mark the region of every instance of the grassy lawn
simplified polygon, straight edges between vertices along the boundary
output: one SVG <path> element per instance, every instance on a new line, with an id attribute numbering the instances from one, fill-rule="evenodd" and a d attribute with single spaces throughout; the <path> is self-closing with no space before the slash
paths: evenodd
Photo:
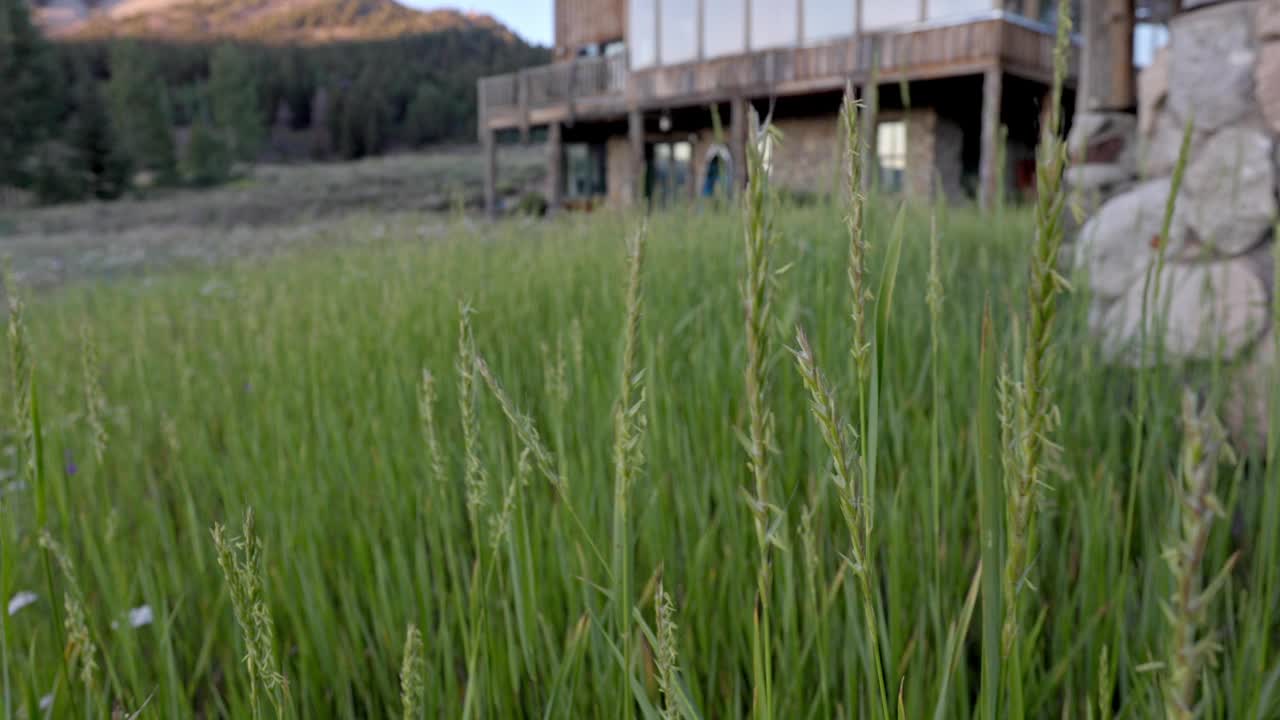
<path id="1" fill-rule="evenodd" d="M 25 471 L 21 420 L 5 412 L 2 595 L 34 592 L 36 601 L 4 617 L 5 714 L 27 712 L 51 693 L 56 716 L 103 717 L 113 706 L 148 717 L 228 716 L 381 717 L 401 714 L 403 664 L 421 717 L 651 717 L 668 707 L 674 716 L 814 718 L 881 716 L 880 683 L 893 716 L 1007 717 L 1013 701 L 1030 717 L 1149 717 L 1165 714 L 1175 630 L 1215 636 L 1222 649 L 1195 687 L 1206 717 L 1276 717 L 1280 481 L 1256 462 L 1204 466 L 1230 519 L 1218 519 L 1193 575 L 1207 583 L 1239 553 L 1225 585 L 1193 628 L 1165 617 L 1175 583 L 1164 551 L 1179 544 L 1183 432 L 1180 385 L 1170 374 L 1109 371 L 1087 335 L 1086 298 L 1063 295 L 1046 373 L 1057 413 L 1027 572 L 1015 585 L 1023 611 L 1013 652 L 1001 652 L 1005 502 L 996 381 L 1002 364 L 1017 372 L 1024 344 L 1031 214 L 948 210 L 939 219 L 940 315 L 929 313 L 930 208 L 905 211 L 897 273 L 881 273 L 893 252 L 895 205 L 869 207 L 877 399 L 868 437 L 846 438 L 872 470 L 857 477 L 863 564 L 855 562 L 832 461 L 791 351 L 803 327 L 842 417 L 856 421 L 859 393 L 842 207 L 822 205 L 778 211 L 761 395 L 775 427 L 762 484 L 747 466 L 752 416 L 744 387 L 743 224 L 740 212 L 673 211 L 650 218 L 630 398 L 621 453 L 615 435 L 629 281 L 625 245 L 639 219 L 607 214 L 485 225 L 455 222 L 424 238 L 421 217 L 355 218 L 330 225 L 334 246 L 109 284 L 80 284 L 30 297 L 25 313 L 43 443 L 38 474 Z M 460 301 L 470 304 L 474 354 L 460 353 Z M 256 544 L 234 547 L 250 508 Z M 210 532 L 223 526 L 227 582 Z M 128 612 L 145 605 L 153 618 L 135 629 Z M 768 707 L 758 697 L 763 666 L 771 675 Z M 767 573 L 759 550 L 759 518 L 767 525 Z M 405 655 L 408 626 L 419 628 L 422 642 Z M 618 457 L 631 481 L 618 493 Z"/>
<path id="2" fill-rule="evenodd" d="M 124 277 L 167 268 L 217 265 L 236 258 L 268 256 L 281 250 L 331 245 L 343 239 L 329 230 L 349 216 L 392 218 L 416 217 L 422 237 L 440 235 L 443 215 L 482 207 L 483 155 L 477 147 L 460 147 L 423 154 L 394 155 L 343 163 L 258 166 L 237 181 L 218 188 L 198 190 L 157 190 L 141 196 L 107 203 L 88 203 L 43 207 L 0 206 L 0 255 L 13 259 L 16 277 L 26 285 L 48 287 L 89 280 Z M 509 146 L 499 152 L 500 192 L 514 194 L 541 188 L 546 152 L 539 146 Z"/>

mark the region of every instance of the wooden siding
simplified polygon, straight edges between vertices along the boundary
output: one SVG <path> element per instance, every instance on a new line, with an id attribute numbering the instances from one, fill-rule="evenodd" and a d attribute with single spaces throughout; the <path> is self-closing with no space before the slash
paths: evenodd
<path id="1" fill-rule="evenodd" d="M 625 32 L 626 0 L 555 0 L 555 38 L 557 58 L 566 59 L 573 57 L 578 48 L 623 39 Z"/>
<path id="2" fill-rule="evenodd" d="M 838 90 L 851 81 L 857 84 L 868 82 L 878 58 L 878 77 L 885 82 L 981 74 L 994 67 L 1033 80 L 1048 82 L 1052 75 L 1054 36 L 1030 25 L 1003 19 L 988 19 L 968 23 L 854 37 L 815 46 L 783 48 L 628 73 L 624 57 L 582 58 L 481 80 L 479 89 L 482 128 L 501 129 L 595 117 L 621 117 L 630 109 L 688 106 L 738 97 L 782 96 Z"/>

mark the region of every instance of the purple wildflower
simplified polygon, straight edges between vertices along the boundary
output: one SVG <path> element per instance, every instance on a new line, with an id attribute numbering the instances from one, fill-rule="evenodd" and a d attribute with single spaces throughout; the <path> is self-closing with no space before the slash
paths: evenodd
<path id="1" fill-rule="evenodd" d="M 64 451 L 65 471 L 68 476 L 75 476 L 78 471 L 78 466 L 75 461 L 72 451 L 68 449 Z"/>

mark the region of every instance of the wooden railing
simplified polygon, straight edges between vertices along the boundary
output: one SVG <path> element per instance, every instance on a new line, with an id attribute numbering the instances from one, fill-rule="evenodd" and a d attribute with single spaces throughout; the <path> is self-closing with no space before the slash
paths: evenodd
<path id="1" fill-rule="evenodd" d="M 483 78 L 478 86 L 482 113 L 490 116 L 518 114 L 611 96 L 621 97 L 626 88 L 627 76 L 625 56 L 582 58 L 524 70 L 515 73 Z"/>
<path id="2" fill-rule="evenodd" d="M 628 107 L 658 106 L 676 101 L 692 104 L 725 98 L 737 94 L 782 94 L 838 89 L 847 81 L 866 82 L 875 67 L 883 81 L 893 82 L 900 78 L 918 79 L 978 73 L 998 63 L 1024 75 L 1048 81 L 1052 74 L 1054 37 L 1050 28 L 1026 21 L 1012 21 L 1005 17 L 991 17 L 959 24 L 915 27 L 901 31 L 854 36 L 815 46 L 779 48 L 671 66 L 656 67 L 628 73 L 624 57 L 584 58 L 482 79 L 479 86 L 482 118 L 492 126 L 527 128 L 548 118 L 625 112 Z"/>

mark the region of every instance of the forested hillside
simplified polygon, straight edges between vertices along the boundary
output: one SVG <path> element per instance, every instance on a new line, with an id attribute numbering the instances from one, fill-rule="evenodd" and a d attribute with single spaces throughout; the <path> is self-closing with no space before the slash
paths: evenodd
<path id="1" fill-rule="evenodd" d="M 0 163 L 0 187 L 22 187 L 48 202 L 92 196 L 107 199 L 136 188 L 179 184 L 214 184 L 234 175 L 236 166 L 263 160 L 288 161 L 349 159 L 446 142 L 470 141 L 475 135 L 477 78 L 549 61 L 549 51 L 526 43 L 493 18 L 450 11 L 419 12 L 385 0 L 103 0 L 88 10 L 81 0 L 48 0 L 33 13 L 26 0 L 0 0 L 0 115 L 5 161 Z"/>

